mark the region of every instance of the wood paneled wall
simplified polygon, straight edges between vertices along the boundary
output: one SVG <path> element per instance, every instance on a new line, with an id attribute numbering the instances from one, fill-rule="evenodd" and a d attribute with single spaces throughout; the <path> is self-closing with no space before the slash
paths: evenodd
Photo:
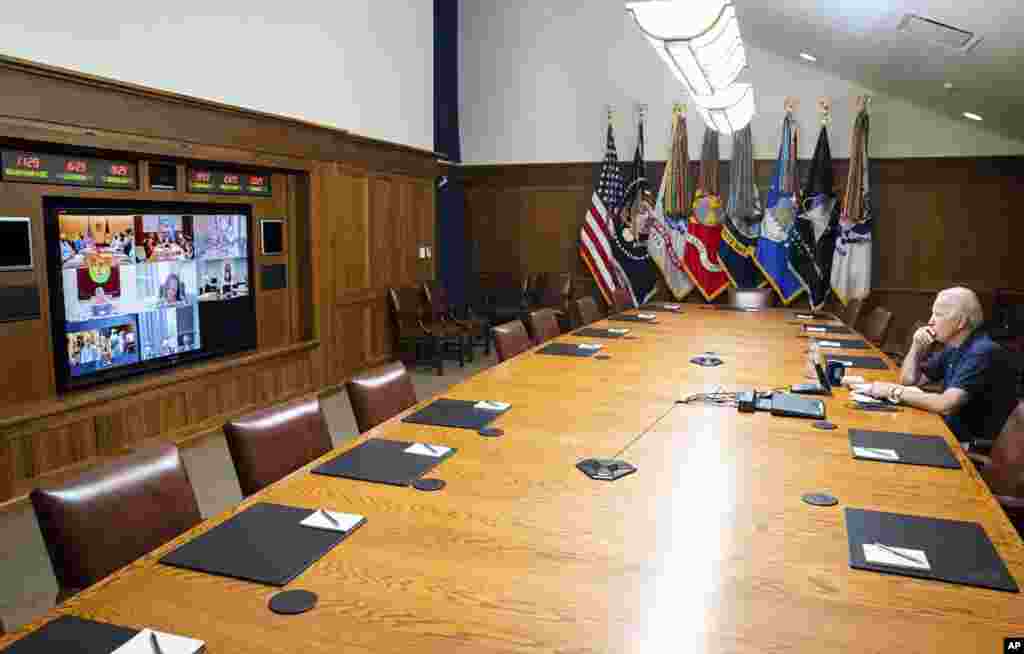
<path id="1" fill-rule="evenodd" d="M 38 483 L 52 483 L 111 455 L 160 439 L 181 442 L 220 428 L 231 417 L 299 395 L 321 392 L 340 384 L 354 372 L 392 358 L 392 342 L 386 288 L 434 279 L 433 259 L 418 258 L 420 246 L 434 247 L 434 180 L 439 170 L 436 153 L 374 140 L 338 130 L 0 57 L 0 84 L 6 91 L 0 122 L 0 145 L 140 160 L 141 190 L 118 192 L 0 182 L 0 215 L 31 216 L 37 250 L 35 271 L 0 274 L 0 285 L 36 284 L 41 290 L 43 316 L 37 320 L 0 324 L 0 481 L 0 501 L 18 497 Z M 254 217 L 283 217 L 286 221 L 286 255 L 264 258 L 257 245 L 256 279 L 251 282 L 257 306 L 258 350 L 136 378 L 115 384 L 58 396 L 54 380 L 41 202 L 46 195 L 252 204 Z M 273 172 L 274 197 L 261 199 L 146 191 L 147 160 L 177 162 L 181 189 L 188 162 Z M 270 291 L 260 288 L 259 264 L 288 263 L 288 289 Z"/>
<path id="2" fill-rule="evenodd" d="M 1024 239 L 1024 223 L 1017 218 L 1013 202 L 1019 200 L 1024 190 L 1024 158 L 1018 157 L 872 160 L 870 174 L 876 211 L 874 292 L 867 308 L 882 303 L 896 313 L 889 343 L 902 345 L 908 328 L 917 319 L 927 319 L 935 290 L 957 284 L 977 289 L 987 307 L 995 288 L 1024 288 L 1024 267 L 1012 257 Z M 577 254 L 578 233 L 599 171 L 599 163 L 463 166 L 459 172 L 465 184 L 469 238 L 473 245 L 473 269 L 482 275 L 522 275 L 535 272 L 573 272 L 578 294 L 599 296 L 590 275 Z M 754 172 L 763 195 L 768 187 L 774 161 L 757 160 Z M 833 161 L 837 193 L 841 194 L 846 180 L 848 160 Z M 664 162 L 648 163 L 648 180 L 660 181 Z M 727 185 L 729 162 L 722 162 L 721 179 Z M 800 161 L 800 179 L 805 178 L 808 161 Z M 691 162 L 691 182 L 696 180 L 698 162 Z M 688 300 L 701 301 L 695 292 Z"/>

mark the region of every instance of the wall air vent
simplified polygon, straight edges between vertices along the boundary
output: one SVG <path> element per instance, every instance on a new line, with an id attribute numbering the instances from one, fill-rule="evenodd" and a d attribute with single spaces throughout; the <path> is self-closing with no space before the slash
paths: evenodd
<path id="1" fill-rule="evenodd" d="M 898 29 L 908 35 L 942 46 L 947 49 L 963 54 L 968 52 L 981 41 L 982 37 L 971 32 L 931 19 L 911 14 L 906 14 L 899 24 Z"/>

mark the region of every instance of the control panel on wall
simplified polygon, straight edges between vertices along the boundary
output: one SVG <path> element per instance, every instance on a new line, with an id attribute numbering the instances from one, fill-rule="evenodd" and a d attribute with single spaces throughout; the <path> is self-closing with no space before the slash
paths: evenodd
<path id="1" fill-rule="evenodd" d="M 262 254 L 270 256 L 282 255 L 285 254 L 285 220 L 273 218 L 275 219 L 260 219 L 260 226 Z"/>

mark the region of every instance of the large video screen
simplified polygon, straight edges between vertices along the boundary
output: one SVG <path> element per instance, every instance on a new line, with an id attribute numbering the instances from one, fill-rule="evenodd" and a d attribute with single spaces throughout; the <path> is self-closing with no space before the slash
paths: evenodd
<path id="1" fill-rule="evenodd" d="M 59 283 L 50 286 L 54 302 L 54 333 L 59 385 L 66 390 L 199 358 L 255 347 L 255 313 L 250 288 L 250 211 L 247 206 L 114 204 L 101 207 L 82 206 L 82 201 L 53 201 L 48 201 L 48 230 L 59 250 L 59 265 L 51 265 L 51 278 L 59 270 Z"/>

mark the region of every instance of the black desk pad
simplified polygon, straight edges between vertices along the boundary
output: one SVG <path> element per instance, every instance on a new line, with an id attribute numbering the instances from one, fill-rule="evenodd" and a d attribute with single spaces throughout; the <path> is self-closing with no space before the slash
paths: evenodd
<path id="1" fill-rule="evenodd" d="M 622 338 L 626 334 L 612 332 L 607 329 L 586 327 L 577 330 L 572 334 L 576 336 L 602 338 Z"/>
<path id="2" fill-rule="evenodd" d="M 654 312 L 673 313 L 680 314 L 684 312 L 682 307 L 675 309 L 670 308 L 657 304 L 647 304 L 640 307 L 640 312 Z"/>
<path id="3" fill-rule="evenodd" d="M 360 523 L 347 532 L 341 532 L 304 526 L 299 523 L 316 510 L 269 503 L 256 503 L 207 532 L 184 544 L 159 560 L 163 564 L 274 586 L 284 586 L 304 571 L 364 523 Z"/>
<path id="4" fill-rule="evenodd" d="M 642 318 L 634 314 L 618 314 L 609 317 L 608 320 L 613 321 L 656 324 L 656 319 Z"/>
<path id="5" fill-rule="evenodd" d="M 2 654 L 109 654 L 126 643 L 138 634 L 138 630 L 66 615 L 52 621 L 2 650 Z"/>
<path id="6" fill-rule="evenodd" d="M 825 338 L 817 340 L 825 340 L 840 344 L 840 347 L 834 347 L 821 345 L 822 349 L 826 351 L 838 349 L 869 349 L 868 343 L 862 340 L 852 339 L 834 339 Z"/>
<path id="7" fill-rule="evenodd" d="M 311 472 L 323 475 L 402 486 L 407 486 L 456 452 L 454 448 L 439 457 L 403 452 L 414 443 L 412 442 L 372 438 L 345 452 L 316 468 Z"/>
<path id="8" fill-rule="evenodd" d="M 849 547 L 850 564 L 852 568 L 944 581 L 951 583 L 1019 593 L 1019 588 L 982 527 L 976 523 L 846 508 L 845 515 Z M 872 563 L 865 560 L 862 545 L 878 542 L 890 546 L 924 550 L 932 569 L 926 570 Z"/>
<path id="9" fill-rule="evenodd" d="M 852 334 L 853 332 L 850 328 L 844 325 L 808 325 L 814 328 L 813 330 L 801 329 L 805 334 L 812 335 L 816 335 L 824 333 L 839 334 Z M 807 325 L 803 325 L 803 327 L 807 327 Z M 826 330 L 823 332 L 818 330 Z"/>
<path id="10" fill-rule="evenodd" d="M 900 459 L 895 461 L 858 456 L 854 454 L 854 458 L 874 462 L 919 465 L 960 470 L 961 466 L 943 438 L 939 436 L 919 436 L 905 433 L 855 429 L 849 429 L 849 438 L 851 449 L 855 446 L 859 447 L 893 449 L 898 453 Z"/>
<path id="11" fill-rule="evenodd" d="M 402 419 L 402 422 L 435 426 L 439 426 L 477 430 L 485 426 L 510 409 L 496 410 L 475 408 L 476 400 L 460 400 L 440 398 L 416 412 Z"/>
<path id="12" fill-rule="evenodd" d="M 602 350 L 595 350 L 580 348 L 575 344 L 563 343 L 551 343 L 536 351 L 537 354 L 585 357 L 590 357 Z"/>
<path id="13" fill-rule="evenodd" d="M 888 368 L 884 360 L 877 357 L 849 356 L 843 355 L 835 355 L 826 353 L 826 361 L 844 361 L 852 363 L 846 368 L 857 368 L 868 369 L 887 370 Z"/>

